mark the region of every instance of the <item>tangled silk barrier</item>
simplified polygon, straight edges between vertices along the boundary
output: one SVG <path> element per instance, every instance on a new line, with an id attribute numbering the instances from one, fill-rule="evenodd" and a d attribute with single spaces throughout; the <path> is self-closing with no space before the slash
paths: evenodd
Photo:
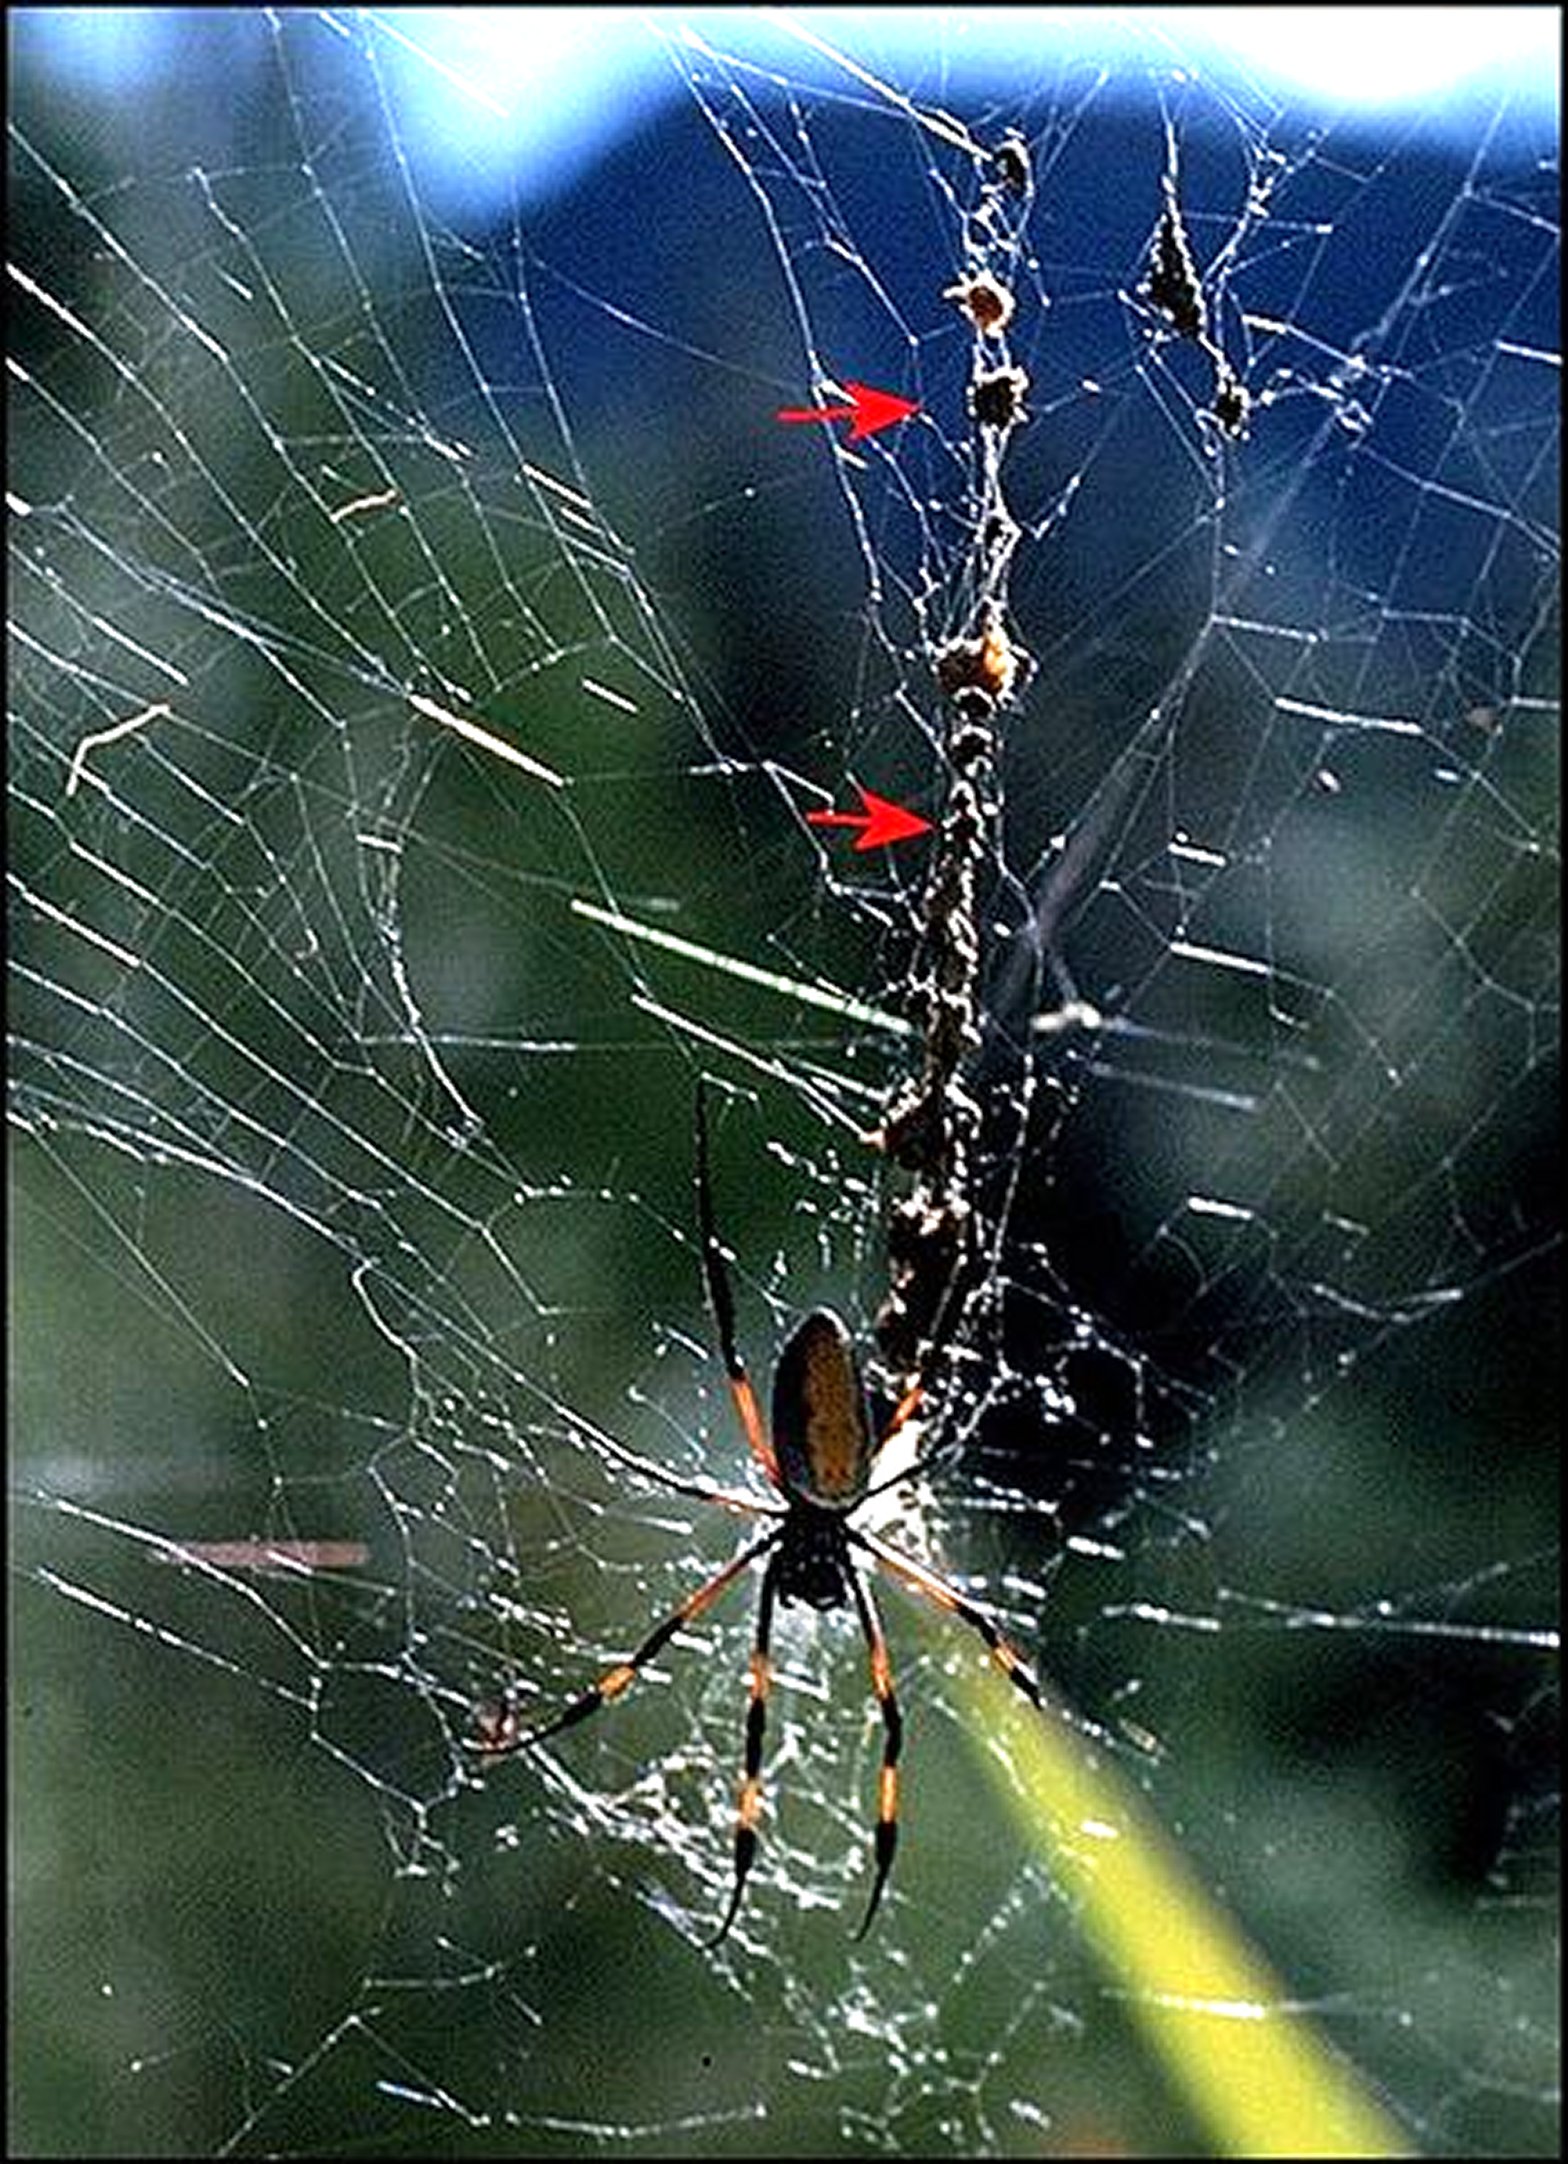
<path id="1" fill-rule="evenodd" d="M 941 2152 L 1241 2149 L 1555 2153 L 1552 1178 L 1557 990 L 1556 120 L 1506 88 L 1374 118 L 1332 113 L 1145 26 L 1113 56 L 1039 33 L 994 65 L 956 19 L 840 43 L 815 11 L 620 24 L 629 129 L 593 147 L 586 47 L 547 99 L 463 45 L 481 18 L 201 17 L 134 80 L 68 72 L 35 15 L 15 41 L 10 724 L 20 2131 L 36 2153 Z M 903 1558 L 870 1609 L 812 1546 L 730 1569 L 786 1488 L 823 1505 L 870 1473 L 844 1554 Z M 580 161 L 548 184 L 516 161 L 559 127 Z M 712 1156 L 706 1217 L 692 1184 L 699 1086 Z M 904 410 L 860 428 L 873 387 Z"/>

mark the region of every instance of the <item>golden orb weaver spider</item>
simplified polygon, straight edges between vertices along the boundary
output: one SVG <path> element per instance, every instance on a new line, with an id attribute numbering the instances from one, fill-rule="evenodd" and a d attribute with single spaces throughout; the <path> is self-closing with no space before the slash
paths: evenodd
<path id="1" fill-rule="evenodd" d="M 904 1731 L 887 1642 L 861 1557 L 868 1558 L 920 1596 L 969 1625 L 980 1636 L 997 1666 L 1036 1707 L 1042 1705 L 1040 1686 L 1022 1658 L 984 1611 L 939 1575 L 853 1522 L 859 1507 L 920 1468 L 909 1465 L 879 1484 L 871 1479 L 879 1453 L 919 1407 L 920 1384 L 908 1392 L 879 1436 L 872 1433 L 860 1367 L 847 1326 L 833 1309 L 818 1306 L 794 1327 L 776 1362 L 768 1424 L 738 1350 L 733 1293 L 713 1210 L 705 1095 L 700 1082 L 696 1102 L 696 1191 L 703 1274 L 732 1397 L 749 1448 L 780 1501 L 776 1504 L 716 1491 L 708 1499 L 774 1521 L 771 1528 L 695 1589 L 631 1653 L 547 1722 L 524 1732 L 508 1704 L 486 1710 L 470 1747 L 490 1759 L 530 1748 L 578 1724 L 625 1692 L 646 1665 L 683 1627 L 703 1614 L 753 1564 L 765 1558 L 752 1649 L 730 1899 L 710 1948 L 725 1939 L 738 1914 L 759 1843 L 762 1756 L 772 1675 L 771 1634 L 776 1604 L 802 1603 L 822 1611 L 853 1607 L 869 1652 L 871 1687 L 884 1725 L 871 1889 L 857 1939 L 869 1931 L 892 1866 L 898 1833 L 898 1768 Z"/>

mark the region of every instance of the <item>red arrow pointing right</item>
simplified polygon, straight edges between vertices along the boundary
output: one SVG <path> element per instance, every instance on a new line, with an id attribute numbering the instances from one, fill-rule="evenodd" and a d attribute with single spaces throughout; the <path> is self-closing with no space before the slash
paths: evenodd
<path id="1" fill-rule="evenodd" d="M 841 826 L 861 829 L 853 845 L 858 853 L 878 848 L 929 830 L 931 822 L 857 784 L 864 810 L 860 813 L 827 810 L 808 812 L 805 816 L 809 823 L 820 826 Z"/>
<path id="2" fill-rule="evenodd" d="M 776 416 L 780 422 L 791 423 L 848 418 L 853 422 L 846 440 L 855 441 L 912 416 L 920 410 L 917 403 L 851 380 L 846 385 L 851 403 L 847 405 L 779 409 Z"/>

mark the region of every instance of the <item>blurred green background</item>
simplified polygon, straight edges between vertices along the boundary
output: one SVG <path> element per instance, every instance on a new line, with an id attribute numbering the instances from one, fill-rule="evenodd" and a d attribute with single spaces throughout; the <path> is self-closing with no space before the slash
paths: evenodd
<path id="1" fill-rule="evenodd" d="M 21 2154 L 1203 2152 L 1116 1994 L 1075 1943 L 1071 1908 L 999 1820 L 945 1686 L 966 1653 L 884 1602 L 910 1719 L 906 1828 L 889 1915 L 860 1955 L 844 1940 L 858 1907 L 876 1749 L 860 1654 L 843 1622 L 789 1619 L 792 1658 L 770 1745 L 768 1836 L 746 1934 L 721 1964 L 680 1928 L 722 1899 L 744 1672 L 746 1596 L 558 1760 L 468 1785 L 459 1739 L 497 1676 L 547 1698 L 579 1688 L 725 1552 L 732 1534 L 605 1463 L 564 1407 L 685 1475 L 739 1478 L 689 1245 L 694 1072 L 737 1085 L 719 1126 L 716 1181 L 759 1381 L 790 1314 L 833 1297 L 863 1331 L 879 1294 L 878 1195 L 868 1157 L 778 1070 L 818 1061 L 879 1091 L 891 1043 L 609 935 L 570 910 L 575 896 L 805 980 L 888 1003 L 905 959 L 920 866 L 818 851 L 796 814 L 848 794 L 846 773 L 933 810 L 923 643 L 953 627 L 967 353 L 939 298 L 958 266 L 941 149 L 903 111 L 686 58 L 678 104 L 640 109 L 567 188 L 489 213 L 438 197 L 394 63 L 370 31 L 340 39 L 323 21 L 183 16 L 180 39 L 131 93 L 58 69 L 25 22 L 12 30 L 14 250 L 29 282 L 12 337 L 13 2139 Z M 1130 307 L 1174 110 L 1146 68 L 1124 101 L 1089 95 L 1093 69 L 1033 56 L 1005 103 L 976 96 L 977 128 L 1020 123 L 1037 143 L 1036 259 L 1023 266 L 1019 342 L 1038 386 L 1009 497 L 1028 525 L 1014 593 L 1036 674 L 1009 747 L 1003 914 L 1039 893 L 1062 832 L 1120 806 L 1065 935 L 1078 981 L 1121 1033 L 1057 1057 L 1048 1050 L 1049 1153 L 1027 1169 L 1004 1405 L 942 1487 L 945 1555 L 1117 1741 L 1129 1776 L 1336 2044 L 1435 2153 L 1554 2150 L 1555 405 L 1498 350 L 1553 332 L 1539 144 L 1366 124 L 1313 146 L 1307 116 L 1196 90 L 1179 105 L 1202 258 L 1280 146 L 1291 179 L 1243 256 L 1243 301 L 1298 326 L 1255 361 L 1272 388 L 1221 483 L 1198 418 L 1202 373 L 1155 356 Z M 783 268 L 829 367 L 906 382 L 910 329 L 928 425 L 853 472 L 769 423 L 813 388 Z M 365 1542 L 366 1568 L 297 1585 L 172 1568 L 160 1542 L 330 1536 Z M 565 778 L 565 788 L 444 737 L 408 695 L 452 702 Z M 1310 626 L 1311 653 L 1213 632 L 1220 617 Z M 1184 966 L 1176 948 L 1267 954 L 1261 981 Z M 67 788 L 83 738 L 168 705 Z M 1302 726 L 1288 711 L 1402 716 L 1411 733 Z M 1255 1210 L 1234 1235 L 1183 1208 L 1194 1192 Z M 1129 743 L 1147 753 L 1151 786 L 1116 796 L 1110 778 Z M 1173 835 L 1224 859 L 1184 874 Z M 912 71 L 909 92 L 939 103 L 943 77 Z"/>

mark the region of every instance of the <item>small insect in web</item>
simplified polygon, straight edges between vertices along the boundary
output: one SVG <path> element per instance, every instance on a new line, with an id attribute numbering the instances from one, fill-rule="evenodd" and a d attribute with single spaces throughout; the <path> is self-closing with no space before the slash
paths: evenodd
<path id="1" fill-rule="evenodd" d="M 1149 263 L 1143 288 L 1151 304 L 1162 313 L 1179 335 L 1201 343 L 1208 333 L 1208 315 L 1202 287 L 1173 186 L 1167 181 L 1166 198 L 1150 249 Z"/>
<path id="2" fill-rule="evenodd" d="M 1016 306 L 1013 293 L 988 272 L 980 271 L 962 278 L 943 290 L 942 298 L 953 302 L 970 320 L 975 329 L 987 336 L 1000 336 L 1011 322 Z"/>
<path id="3" fill-rule="evenodd" d="M 977 635 L 972 638 L 954 638 L 943 645 L 934 656 L 934 672 L 940 689 L 950 698 L 979 697 L 988 709 L 1006 701 L 1012 694 L 1026 658 L 1012 641 L 1003 622 L 1000 610 L 993 602 L 985 607 Z"/>
<path id="4" fill-rule="evenodd" d="M 1182 216 L 1175 180 L 1175 138 L 1170 143 L 1171 165 L 1163 181 L 1164 204 L 1150 247 L 1148 263 L 1140 291 L 1179 336 L 1195 344 L 1208 355 L 1214 374 L 1209 414 L 1226 435 L 1236 439 L 1246 435 L 1250 410 L 1250 397 L 1220 344 L 1211 336 L 1207 303 Z"/>
<path id="5" fill-rule="evenodd" d="M 898 1833 L 898 1769 L 904 1732 L 890 1656 L 866 1565 L 875 1565 L 976 1632 L 1000 1670 L 1038 1708 L 1041 1690 L 1027 1664 L 983 1609 L 939 1575 L 854 1522 L 861 1507 L 917 1470 L 908 1465 L 879 1483 L 874 1477 L 879 1454 L 920 1407 L 923 1392 L 917 1380 L 878 1434 L 872 1430 L 861 1372 L 849 1330 L 833 1309 L 816 1307 L 794 1328 L 777 1359 L 767 1422 L 738 1349 L 733 1292 L 717 1231 L 711 1191 L 705 1094 L 699 1085 L 696 1107 L 696 1186 L 703 1275 L 732 1396 L 749 1448 L 779 1500 L 767 1502 L 714 1492 L 711 1501 L 772 1521 L 770 1529 L 697 1587 L 626 1656 L 553 1717 L 525 1731 L 508 1703 L 488 1705 L 478 1714 L 470 1747 L 488 1760 L 526 1750 L 575 1726 L 618 1697 L 682 1628 L 704 1614 L 755 1562 L 764 1562 L 754 1633 L 729 1903 L 709 1946 L 718 1946 L 734 1924 L 759 1846 L 762 1759 L 772 1674 L 771 1645 L 775 1607 L 797 1602 L 822 1611 L 853 1607 L 868 1651 L 871 1686 L 883 1727 L 871 1889 L 857 1938 L 869 1931 L 892 1866 Z"/>
<path id="6" fill-rule="evenodd" d="M 1021 367 L 1008 367 L 977 372 L 971 380 L 968 396 L 969 408 L 974 419 L 984 427 L 1005 431 L 1026 417 L 1025 402 L 1029 386 L 1028 376 Z"/>
<path id="7" fill-rule="evenodd" d="M 1032 185 L 1031 161 L 1027 144 L 1021 134 L 1014 130 L 1009 132 L 992 153 L 1002 185 L 1017 197 L 1027 196 Z"/>

